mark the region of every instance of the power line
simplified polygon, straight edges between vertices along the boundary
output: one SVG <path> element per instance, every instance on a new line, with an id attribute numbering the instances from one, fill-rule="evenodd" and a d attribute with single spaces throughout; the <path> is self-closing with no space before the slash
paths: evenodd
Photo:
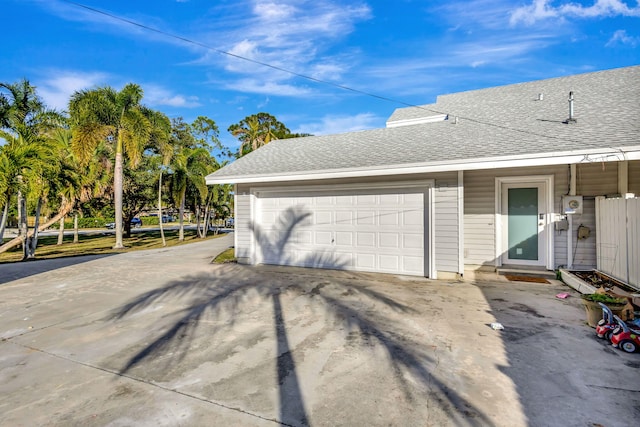
<path id="1" fill-rule="evenodd" d="M 60 0 L 64 2 L 100 15 L 106 16 L 112 19 L 126 23 L 167 37 L 172 38 L 227 56 L 289 74 L 307 80 L 385 101 L 438 114 L 449 115 L 449 113 L 444 112 L 399 100 L 375 94 L 343 85 L 296 72 L 288 69 L 233 53 L 210 46 L 204 43 L 158 29 L 111 13 L 70 0 Z M 598 145 L 587 143 L 582 141 L 519 129 L 499 124 L 463 116 L 457 115 L 458 118 L 470 121 L 475 123 L 498 128 L 509 131 L 535 136 L 562 141 L 567 141 L 579 143 L 597 148 L 604 148 Z M 617 150 L 624 154 L 624 150 L 618 149 Z"/>
<path id="2" fill-rule="evenodd" d="M 298 77 L 318 83 L 329 85 L 337 88 L 372 97 L 382 100 L 410 107 L 422 107 L 399 100 L 377 95 L 336 83 L 320 79 L 267 63 L 257 60 L 249 58 L 213 47 L 198 41 L 193 40 L 182 36 L 171 33 L 143 24 L 79 3 L 69 0 L 61 0 L 65 2 L 90 11 L 94 13 L 100 14 L 125 23 L 172 38 L 210 50 L 217 53 L 276 70 Z M 421 108 L 429 111 L 437 113 L 437 111 Z"/>

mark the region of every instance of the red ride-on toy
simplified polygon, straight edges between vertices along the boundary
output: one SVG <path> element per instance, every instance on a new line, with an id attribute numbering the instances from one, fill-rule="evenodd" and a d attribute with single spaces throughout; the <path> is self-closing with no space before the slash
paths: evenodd
<path id="1" fill-rule="evenodd" d="M 610 340 L 614 330 L 618 325 L 610 308 L 604 304 L 600 302 L 599 305 L 601 306 L 603 314 L 603 318 L 599 321 L 596 327 L 596 333 L 599 338 Z"/>
<path id="2" fill-rule="evenodd" d="M 614 314 L 614 318 L 618 325 L 613 331 L 611 338 L 611 342 L 613 346 L 619 348 L 628 353 L 636 352 L 640 350 L 640 329 L 635 326 L 631 327 L 617 316 Z"/>

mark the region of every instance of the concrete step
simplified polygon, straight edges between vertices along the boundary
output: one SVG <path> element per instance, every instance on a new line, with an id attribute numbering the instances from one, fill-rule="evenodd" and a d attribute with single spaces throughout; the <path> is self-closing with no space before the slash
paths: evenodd
<path id="1" fill-rule="evenodd" d="M 535 269 L 523 267 L 499 267 L 496 269 L 496 273 L 503 276 L 508 275 L 518 276 L 533 277 L 539 277 L 549 279 L 556 279 L 556 272 L 543 269 Z"/>

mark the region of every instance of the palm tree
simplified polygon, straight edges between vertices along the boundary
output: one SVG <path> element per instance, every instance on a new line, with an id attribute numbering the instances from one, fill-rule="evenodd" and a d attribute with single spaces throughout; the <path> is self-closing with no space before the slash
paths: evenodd
<path id="1" fill-rule="evenodd" d="M 98 146 L 105 141 L 113 145 L 115 158 L 113 183 L 114 197 L 116 242 L 113 248 L 118 249 L 124 248 L 122 239 L 123 231 L 123 174 L 124 160 L 125 154 L 130 164 L 133 168 L 139 163 L 144 149 L 156 130 L 148 116 L 149 111 L 140 104 L 143 96 L 143 92 L 139 85 L 129 83 L 119 92 L 109 87 L 104 87 L 91 90 L 78 91 L 72 95 L 69 105 L 72 128 L 72 147 L 74 152 L 83 164 L 87 164 Z"/>
<path id="2" fill-rule="evenodd" d="M 245 155 L 276 139 L 286 138 L 290 133 L 289 129 L 282 123 L 278 121 L 275 117 L 267 113 L 261 112 L 260 113 L 248 116 L 236 124 L 231 125 L 228 130 L 234 137 L 238 138 L 241 143 L 238 154 L 238 157 Z"/>
<path id="3" fill-rule="evenodd" d="M 38 96 L 34 87 L 26 79 L 14 84 L 0 83 L 0 138 L 5 141 L 0 153 L 0 203 L 3 207 L 3 216 L 0 222 L 0 238 L 3 231 L 9 204 L 14 193 L 18 202 L 20 237 L 0 246 L 0 253 L 22 242 L 25 258 L 32 257 L 37 243 L 37 234 L 39 230 L 39 215 L 49 189 L 49 180 L 58 173 L 59 167 L 50 139 L 51 131 L 63 123 L 63 119 L 56 111 L 47 109 Z M 26 221 L 27 196 L 36 201 L 36 224 L 32 233 L 28 232 Z"/>
<path id="4" fill-rule="evenodd" d="M 90 162 L 85 165 L 81 165 L 71 148 L 72 134 L 69 128 L 60 128 L 53 132 L 52 138 L 61 166 L 60 173 L 50 181 L 54 192 L 58 197 L 60 206 L 70 204 L 76 212 L 74 219 L 74 242 L 77 242 L 77 211 L 79 203 L 84 203 L 94 198 L 99 198 L 110 192 L 111 188 L 110 183 L 113 179 L 112 174 L 112 166 L 110 160 L 110 149 L 103 143 L 97 148 Z M 62 238 L 64 230 L 64 217 L 62 217 L 58 244 L 62 244 Z"/>
<path id="5" fill-rule="evenodd" d="M 200 200 L 206 199 L 208 190 L 204 177 L 214 169 L 213 165 L 215 160 L 207 149 L 199 147 L 199 148 L 184 147 L 174 155 L 171 165 L 173 172 L 171 176 L 171 186 L 174 199 L 179 206 L 179 241 L 184 240 L 184 213 L 187 191 L 191 188 L 197 195 Z"/>
<path id="6" fill-rule="evenodd" d="M 218 138 L 219 131 L 217 126 L 213 120 L 207 117 L 200 116 L 189 125 L 181 118 L 174 119 L 172 125 L 172 136 L 170 144 L 173 148 L 173 153 L 168 167 L 169 177 L 169 184 L 174 201 L 179 207 L 179 219 L 180 223 L 179 240 L 184 240 L 184 212 L 187 196 L 194 201 L 191 205 L 194 211 L 198 211 L 198 221 L 200 208 L 207 203 L 208 189 L 205 182 L 205 176 L 219 167 L 217 160 L 211 153 L 216 150 L 224 156 L 228 150 L 221 143 Z M 198 235 L 203 236 L 199 229 Z"/>

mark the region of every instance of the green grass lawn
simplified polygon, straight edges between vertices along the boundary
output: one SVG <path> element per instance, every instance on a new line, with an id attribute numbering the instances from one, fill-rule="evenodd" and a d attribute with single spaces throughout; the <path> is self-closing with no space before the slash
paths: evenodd
<path id="1" fill-rule="evenodd" d="M 217 256 L 213 261 L 214 263 L 219 264 L 231 262 L 236 262 L 235 253 L 235 249 L 232 247 L 226 250 Z"/>
<path id="2" fill-rule="evenodd" d="M 134 234 L 129 238 L 123 238 L 124 250 L 111 249 L 115 242 L 115 237 L 113 233 L 107 234 L 79 235 L 79 243 L 72 243 L 73 236 L 66 235 L 62 245 L 57 245 L 57 236 L 39 237 L 36 253 L 36 259 L 48 259 L 84 255 L 118 253 L 163 247 L 159 231 L 142 231 Z M 184 230 L 185 240 L 181 242 L 178 241 L 178 230 L 165 231 L 166 246 L 173 246 L 195 242 L 204 240 L 197 237 L 195 230 Z M 22 250 L 19 246 L 9 251 L 0 254 L 0 263 L 15 262 L 22 260 Z M 207 239 L 220 237 L 225 234 L 214 235 L 209 232 Z"/>

